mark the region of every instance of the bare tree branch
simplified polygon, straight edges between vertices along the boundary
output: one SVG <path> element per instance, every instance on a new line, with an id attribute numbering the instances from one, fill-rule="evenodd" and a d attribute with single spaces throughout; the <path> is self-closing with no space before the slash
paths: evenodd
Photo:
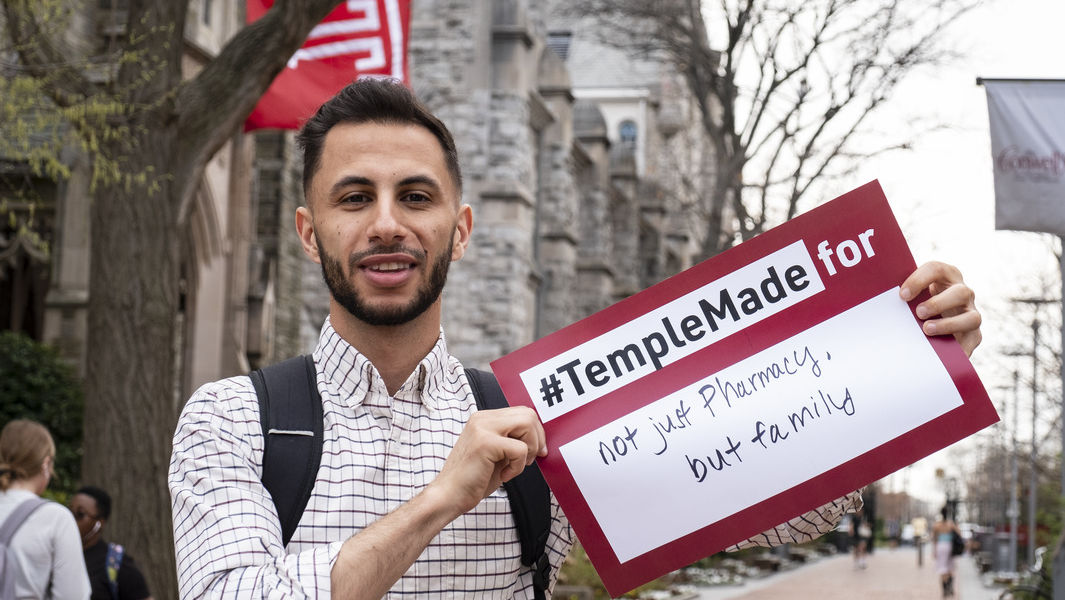
<path id="1" fill-rule="evenodd" d="M 600 21 L 600 43 L 669 57 L 687 83 L 692 103 L 697 107 L 707 140 L 716 153 L 717 183 L 709 190 L 708 221 L 713 223 L 724 205 L 733 208 L 735 223 L 712 225 L 703 251 L 709 256 L 721 250 L 730 226 L 746 239 L 773 224 L 774 215 L 794 216 L 799 202 L 817 182 L 855 168 L 851 160 L 909 146 L 903 141 L 888 142 L 881 149 L 859 152 L 852 149 L 872 115 L 889 100 L 898 84 L 917 68 L 941 64 L 951 54 L 942 48 L 945 30 L 960 16 L 981 3 L 977 0 L 810 0 L 800 3 L 781 0 L 721 0 L 705 8 L 696 0 L 668 0 L 657 4 L 639 0 L 577 0 L 570 13 Z"/>
<path id="2" fill-rule="evenodd" d="M 284 68 L 287 60 L 303 44 L 312 28 L 339 4 L 341 0 L 278 0 L 264 16 L 241 30 L 195 78 L 180 87 L 175 104 L 176 117 L 182 134 L 180 142 L 184 147 L 196 150 L 187 154 L 188 163 L 177 166 L 175 176 L 186 177 L 199 172 L 210 158 L 239 128 L 273 80 Z M 261 48 L 272 48 L 272 52 L 264 53 Z"/>

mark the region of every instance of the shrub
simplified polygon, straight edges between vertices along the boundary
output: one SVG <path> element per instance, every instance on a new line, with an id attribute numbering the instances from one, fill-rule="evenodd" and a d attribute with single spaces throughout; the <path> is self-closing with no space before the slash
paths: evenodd
<path id="1" fill-rule="evenodd" d="M 34 341 L 24 335 L 4 330 L 0 335 L 0 427 L 12 420 L 22 418 L 32 419 L 46 426 L 54 438 L 57 450 L 55 475 L 50 484 L 50 496 L 62 499 L 76 489 L 80 476 L 82 448 L 83 394 L 79 379 L 73 369 L 61 359 L 56 349 Z"/>

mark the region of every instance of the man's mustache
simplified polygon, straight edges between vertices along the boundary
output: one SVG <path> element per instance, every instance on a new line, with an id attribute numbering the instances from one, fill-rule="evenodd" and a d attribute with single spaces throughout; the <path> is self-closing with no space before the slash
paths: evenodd
<path id="1" fill-rule="evenodd" d="M 424 262 L 428 254 L 423 250 L 407 247 L 401 244 L 373 246 L 369 249 L 352 254 L 349 258 L 349 268 L 353 270 L 357 268 L 359 263 L 369 257 L 377 255 L 394 254 L 407 254 L 413 257 L 419 262 Z"/>

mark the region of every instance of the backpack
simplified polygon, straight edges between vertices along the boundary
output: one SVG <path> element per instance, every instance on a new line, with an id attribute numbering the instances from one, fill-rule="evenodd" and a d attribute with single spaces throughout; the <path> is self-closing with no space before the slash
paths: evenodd
<path id="1" fill-rule="evenodd" d="M 123 559 L 124 549 L 121 545 L 114 543 L 108 543 L 108 550 L 106 558 L 106 572 L 110 593 L 113 600 L 118 600 L 118 574 Z"/>
<path id="2" fill-rule="evenodd" d="M 966 545 L 961 535 L 956 531 L 951 531 L 951 540 L 952 544 L 951 549 L 951 556 L 959 556 L 964 554 Z"/>
<path id="3" fill-rule="evenodd" d="M 32 498 L 24 501 L 17 506 L 0 527 L 0 600 L 15 600 L 15 583 L 17 566 L 15 562 L 14 550 L 10 547 L 10 543 L 15 534 L 35 510 L 48 502 L 41 498 Z"/>
<path id="4" fill-rule="evenodd" d="M 264 442 L 262 482 L 271 495 L 280 519 L 283 544 L 287 546 L 297 526 L 310 497 L 320 464 L 323 445 L 323 408 L 316 384 L 316 371 L 312 355 L 301 355 L 252 372 L 250 376 L 258 398 Z M 550 491 L 537 464 L 533 463 L 514 479 L 504 483 L 519 536 L 522 564 L 533 571 L 535 600 L 544 600 L 550 577 L 550 563 L 545 549 L 550 529 Z M 509 406 L 499 385 L 492 373 L 474 369 L 464 369 L 479 410 L 497 409 Z"/>

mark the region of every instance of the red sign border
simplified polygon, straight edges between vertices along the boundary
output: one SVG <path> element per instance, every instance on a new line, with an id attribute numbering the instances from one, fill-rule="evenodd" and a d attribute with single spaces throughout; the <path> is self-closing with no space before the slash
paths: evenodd
<path id="1" fill-rule="evenodd" d="M 744 330 L 743 335 L 734 334 L 592 402 L 553 419 L 547 425 L 549 454 L 538 462 L 609 592 L 615 596 L 663 574 L 691 563 L 842 496 L 964 438 L 997 421 L 998 416 L 964 351 L 952 336 L 928 338 L 962 397 L 963 405 L 837 467 L 733 515 L 623 563 L 619 562 L 557 448 L 602 424 L 606 424 L 733 363 L 792 336 L 859 303 L 819 293 L 815 311 L 805 306 L 809 300 L 779 312 Z M 904 277 L 917 268 L 878 182 L 873 181 L 728 251 L 493 362 L 492 367 L 511 404 L 535 407 L 519 376 L 521 372 L 704 285 L 795 241 L 803 223 L 819 223 L 819 229 L 830 228 L 856 210 L 881 220 L 876 236 L 892 238 L 906 254 L 895 258 L 895 271 Z M 927 292 L 908 303 L 916 321 L 915 307 L 929 296 Z M 814 261 L 827 288 L 830 276 L 819 261 Z M 890 223 L 891 231 L 881 229 Z"/>

